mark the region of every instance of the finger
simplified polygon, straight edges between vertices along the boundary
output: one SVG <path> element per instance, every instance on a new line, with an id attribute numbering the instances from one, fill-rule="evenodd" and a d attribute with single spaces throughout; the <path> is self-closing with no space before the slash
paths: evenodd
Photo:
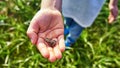
<path id="1" fill-rule="evenodd" d="M 59 45 L 56 45 L 54 48 L 54 53 L 57 59 L 61 59 L 62 58 L 62 54 L 59 48 Z"/>
<path id="2" fill-rule="evenodd" d="M 43 39 L 41 38 L 39 38 L 36 46 L 44 58 L 48 58 L 49 56 L 50 55 L 46 46 L 44 43 Z"/>
<path id="3" fill-rule="evenodd" d="M 47 47 L 49 51 L 49 53 L 50 55 L 48 59 L 50 62 L 54 62 L 56 59 L 55 55 L 54 54 L 53 48 L 49 46 Z"/>
<path id="4" fill-rule="evenodd" d="M 57 39 L 59 39 L 59 43 L 58 44 L 61 51 L 62 53 L 65 49 L 64 36 L 62 35 Z"/>
<path id="5" fill-rule="evenodd" d="M 32 44 L 36 44 L 37 40 L 37 36 L 38 37 L 36 33 L 33 31 L 27 31 L 27 34 L 30 39 L 32 43 Z"/>
<path id="6" fill-rule="evenodd" d="M 108 18 L 108 23 L 110 23 L 110 25 L 113 21 L 112 17 L 113 17 L 111 12 L 110 11 Z"/>
<path id="7" fill-rule="evenodd" d="M 114 17 L 110 17 L 108 22 L 111 23 L 116 19 Z"/>
<path id="8" fill-rule="evenodd" d="M 108 18 L 108 22 L 110 20 L 111 16 L 111 14 L 109 14 Z"/>
<path id="9" fill-rule="evenodd" d="M 36 37 L 38 37 L 37 33 L 38 33 L 39 28 L 35 21 L 31 21 L 31 22 L 28 28 L 27 33 L 27 34 L 30 39 L 32 43 L 32 44 L 36 44 L 38 38 Z"/>

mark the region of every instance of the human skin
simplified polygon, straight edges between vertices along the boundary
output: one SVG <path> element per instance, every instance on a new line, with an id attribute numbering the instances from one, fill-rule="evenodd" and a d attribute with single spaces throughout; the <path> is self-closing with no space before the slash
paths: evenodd
<path id="1" fill-rule="evenodd" d="M 62 58 L 62 51 L 63 53 L 65 49 L 64 38 L 64 28 L 62 16 L 61 11 L 62 0 L 42 0 L 41 6 L 41 10 L 38 11 L 35 15 L 31 21 L 27 31 L 27 34 L 33 44 L 35 44 L 37 48 L 40 52 L 43 57 L 48 59 L 51 62 L 53 62 L 61 58 Z M 118 14 L 117 1 L 118 0 L 110 0 L 109 6 L 110 10 L 110 14 L 108 18 L 109 23 L 112 23 L 116 18 Z M 54 47 L 49 46 L 51 45 L 46 44 L 46 41 L 44 39 L 47 38 L 53 38 L 51 39 L 56 40 L 56 43 Z"/>
<path id="2" fill-rule="evenodd" d="M 118 5 L 117 7 L 118 3 L 118 0 L 110 0 L 108 7 L 109 7 L 110 13 L 109 11 L 108 21 L 110 24 L 114 22 L 116 19 L 118 15 Z"/>
<path id="3" fill-rule="evenodd" d="M 38 11 L 35 15 L 31 21 L 29 26 L 27 32 L 28 37 L 30 38 L 32 43 L 36 45 L 37 48 L 40 52 L 43 57 L 48 59 L 51 62 L 53 62 L 61 58 L 62 58 L 62 51 L 63 53 L 65 49 L 64 38 L 64 28 L 63 21 L 61 13 L 61 6 L 62 0 L 42 0 L 41 6 L 41 10 Z M 52 47 L 44 42 L 47 42 L 44 39 L 46 38 L 51 38 L 56 40 L 57 41 L 54 47 Z"/>

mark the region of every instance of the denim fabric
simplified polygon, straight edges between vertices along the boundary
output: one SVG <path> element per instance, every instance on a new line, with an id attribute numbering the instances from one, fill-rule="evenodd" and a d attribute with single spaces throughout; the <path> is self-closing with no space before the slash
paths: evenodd
<path id="1" fill-rule="evenodd" d="M 79 37 L 81 33 L 84 28 L 79 25 L 71 18 L 65 17 L 64 20 L 65 27 L 64 30 L 64 35 L 66 35 L 65 45 L 67 46 L 67 47 L 72 45 L 74 42 L 75 44 L 75 42 Z"/>
<path id="2" fill-rule="evenodd" d="M 79 24 L 79 25 L 83 27 L 87 27 L 91 26 L 94 21 L 98 15 L 105 1 L 106 0 L 62 0 L 62 13 L 64 17 L 69 17 L 73 19 L 75 19 L 73 20 Z"/>

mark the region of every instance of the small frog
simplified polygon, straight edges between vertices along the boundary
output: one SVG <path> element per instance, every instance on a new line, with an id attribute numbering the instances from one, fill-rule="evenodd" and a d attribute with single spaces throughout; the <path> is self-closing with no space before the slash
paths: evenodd
<path id="1" fill-rule="evenodd" d="M 51 38 L 45 38 L 45 41 L 52 47 L 54 47 L 56 43 L 56 40 L 52 40 Z"/>

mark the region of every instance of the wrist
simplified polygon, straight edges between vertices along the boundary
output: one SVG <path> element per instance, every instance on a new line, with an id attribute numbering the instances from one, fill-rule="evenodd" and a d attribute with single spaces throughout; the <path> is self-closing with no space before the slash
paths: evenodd
<path id="1" fill-rule="evenodd" d="M 57 10 L 61 11 L 61 8 L 62 0 L 42 0 L 41 7 L 41 9 L 48 9 Z"/>
<path id="2" fill-rule="evenodd" d="M 56 12 L 61 14 L 61 11 L 57 9 L 53 8 L 42 8 L 39 10 L 44 12 L 45 11 L 47 13 Z"/>
<path id="3" fill-rule="evenodd" d="M 43 8 L 38 11 L 42 12 L 44 14 L 48 14 L 57 15 L 61 15 L 62 17 L 62 14 L 59 10 L 55 9 L 47 8 Z"/>

